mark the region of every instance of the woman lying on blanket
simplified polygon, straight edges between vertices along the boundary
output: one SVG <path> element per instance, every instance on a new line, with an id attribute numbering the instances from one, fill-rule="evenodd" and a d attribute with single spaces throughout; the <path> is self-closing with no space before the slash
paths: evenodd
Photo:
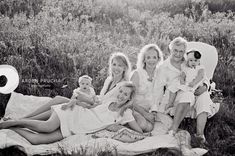
<path id="1" fill-rule="evenodd" d="M 101 101 L 101 103 L 103 103 L 111 97 L 117 92 L 118 88 L 118 84 L 121 82 L 129 80 L 130 73 L 131 69 L 130 62 L 127 56 L 126 57 L 123 53 L 117 52 L 119 53 L 115 53 L 111 54 L 111 56 L 109 60 L 109 75 L 106 79 L 105 81 L 99 97 Z M 50 115 L 50 110 L 51 106 L 60 104 L 67 103 L 71 100 L 67 98 L 61 96 L 57 96 L 54 98 L 46 104 L 41 107 L 37 109 L 33 112 L 23 117 L 23 118 L 38 119 L 42 119 L 40 115 L 38 114 L 44 113 Z M 79 99 L 87 103 L 94 104 L 94 100 L 81 93 L 81 94 L 78 95 L 77 99 Z"/>
<path id="2" fill-rule="evenodd" d="M 135 94 L 135 87 L 130 81 L 126 81 L 121 84 L 116 93 L 115 98 L 111 98 L 97 107 L 90 109 L 84 108 L 77 105 L 72 111 L 71 109 L 63 110 L 61 109 L 61 105 L 53 106 L 52 109 L 53 110 L 48 120 L 45 121 L 41 120 L 24 119 L 14 120 L 10 120 L 0 123 L 0 129 L 4 129 L 9 128 L 11 129 L 25 138 L 32 144 L 40 144 L 51 143 L 57 141 L 74 134 L 83 134 L 92 133 L 104 129 L 108 126 L 115 123 L 119 124 L 123 124 L 127 123 L 132 129 L 137 131 L 142 133 L 142 131 L 132 116 L 132 111 L 127 107 L 133 102 L 132 100 Z M 21 128 L 27 128 L 30 130 L 23 129 Z"/>
<path id="3" fill-rule="evenodd" d="M 156 77 L 156 72 L 159 65 L 162 64 L 163 60 L 163 56 L 161 51 L 159 47 L 155 44 L 148 44 L 143 47 L 140 52 L 138 56 L 137 64 L 137 68 L 133 73 L 131 80 L 135 85 L 137 91 L 134 102 L 134 108 L 133 115 L 141 128 L 144 132 L 148 132 L 152 131 L 154 124 L 155 119 L 154 121 L 155 116 L 154 114 L 150 112 L 152 107 L 153 107 L 154 102 L 153 101 L 153 82 Z"/>

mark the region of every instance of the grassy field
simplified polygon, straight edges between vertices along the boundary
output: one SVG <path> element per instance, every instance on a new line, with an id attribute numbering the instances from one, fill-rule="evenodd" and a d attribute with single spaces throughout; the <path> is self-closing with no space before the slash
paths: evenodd
<path id="1" fill-rule="evenodd" d="M 10 64 L 17 68 L 20 75 L 20 83 L 16 91 L 24 94 L 42 96 L 48 96 L 52 97 L 59 95 L 70 97 L 73 89 L 77 87 L 77 78 L 82 74 L 87 74 L 91 76 L 94 81 L 93 85 L 98 93 L 102 87 L 104 80 L 107 76 L 107 64 L 109 55 L 113 52 L 120 51 L 128 55 L 132 63 L 133 68 L 135 68 L 136 58 L 137 54 L 142 46 L 148 43 L 157 43 L 162 50 L 165 58 L 169 55 L 169 51 L 168 47 L 169 43 L 174 37 L 181 36 L 190 41 L 201 41 L 212 45 L 217 48 L 219 56 L 219 61 L 214 74 L 213 80 L 216 84 L 217 89 L 221 89 L 224 97 L 220 99 L 215 95 L 214 100 L 221 103 L 220 111 L 212 118 L 208 120 L 205 133 L 208 143 L 206 146 L 210 151 L 205 156 L 225 156 L 234 155 L 235 143 L 235 48 L 235 2 L 232 0 L 219 0 L 215 1 L 211 0 L 200 1 L 188 0 L 165 0 L 167 1 L 157 0 L 75 0 L 43 0 L 21 1 L 3 0 L 0 4 L 0 64 Z M 186 119 L 181 125 L 181 129 L 187 129 L 191 134 L 195 134 L 195 120 Z M 0 94 L 0 116 L 4 115 L 4 109 L 9 96 Z M 196 147 L 200 146 L 192 135 L 192 146 Z M 53 82 L 44 82 L 41 80 L 53 80 Z M 67 88 L 60 88 L 67 84 Z M 1 149 L 0 156 L 4 152 Z M 155 155 L 153 153 L 143 155 Z M 35 80 L 30 82 L 25 80 Z M 106 155 L 111 154 L 107 152 Z"/>

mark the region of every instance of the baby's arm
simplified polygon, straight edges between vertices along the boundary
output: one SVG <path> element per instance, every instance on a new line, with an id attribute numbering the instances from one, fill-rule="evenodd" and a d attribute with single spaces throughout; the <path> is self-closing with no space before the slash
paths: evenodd
<path id="1" fill-rule="evenodd" d="M 67 104 L 63 105 L 62 105 L 61 109 L 64 110 L 68 109 L 69 108 L 72 110 L 76 104 L 77 99 L 76 101 L 76 99 L 71 99 Z"/>
<path id="2" fill-rule="evenodd" d="M 93 98 L 85 93 L 84 93 L 80 91 L 78 91 L 77 94 L 77 100 L 80 101 L 87 103 L 91 105 L 95 104 L 94 103 L 94 102 Z"/>
<path id="3" fill-rule="evenodd" d="M 196 78 L 195 76 L 195 80 L 194 78 L 193 81 L 189 83 L 189 87 L 195 87 L 195 85 L 196 85 L 202 81 L 204 79 L 205 71 L 204 69 L 199 69 Z"/>
<path id="4" fill-rule="evenodd" d="M 94 107 L 94 106 L 88 103 L 79 101 L 76 101 L 76 105 L 86 108 L 88 108 L 89 109 Z"/>

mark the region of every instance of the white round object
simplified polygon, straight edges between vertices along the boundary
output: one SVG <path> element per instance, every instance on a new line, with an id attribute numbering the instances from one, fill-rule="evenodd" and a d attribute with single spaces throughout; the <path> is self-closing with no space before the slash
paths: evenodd
<path id="1" fill-rule="evenodd" d="M 7 65 L 0 65 L 0 76 L 5 76 L 7 79 L 7 81 L 5 85 L 0 87 L 0 93 L 4 94 L 8 94 L 14 91 L 17 87 L 19 83 L 19 75 L 17 71 L 13 66 Z"/>

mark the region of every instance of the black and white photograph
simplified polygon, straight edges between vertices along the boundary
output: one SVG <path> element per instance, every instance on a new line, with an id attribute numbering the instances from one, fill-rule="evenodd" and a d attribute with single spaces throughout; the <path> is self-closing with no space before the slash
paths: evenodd
<path id="1" fill-rule="evenodd" d="M 235 0 L 0 0 L 0 156 L 235 156 Z"/>

